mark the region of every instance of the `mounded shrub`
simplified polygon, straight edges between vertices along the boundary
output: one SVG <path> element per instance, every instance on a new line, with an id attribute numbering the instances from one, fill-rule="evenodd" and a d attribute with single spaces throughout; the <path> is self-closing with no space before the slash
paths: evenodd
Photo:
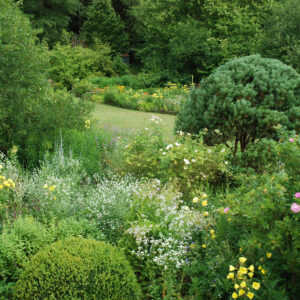
<path id="1" fill-rule="evenodd" d="M 135 276 L 123 253 L 116 248 L 108 244 L 90 239 L 76 238 L 69 238 L 71 239 L 62 240 L 52 244 L 46 248 L 40 251 L 34 256 L 17 283 L 15 288 L 14 299 L 111 299 L 138 299 L 140 290 Z"/>
<path id="2" fill-rule="evenodd" d="M 277 139 L 277 135 L 275 125 L 280 124 L 291 130 L 300 131 L 300 75 L 291 67 L 284 64 L 278 60 L 263 58 L 259 55 L 252 55 L 230 61 L 220 67 L 201 83 L 201 87 L 193 90 L 189 99 L 185 104 L 182 110 L 177 116 L 175 130 L 181 130 L 188 132 L 197 133 L 203 129 L 208 128 L 205 141 L 209 144 L 226 143 L 235 155 L 239 147 L 243 153 L 248 144 L 263 138 Z"/>

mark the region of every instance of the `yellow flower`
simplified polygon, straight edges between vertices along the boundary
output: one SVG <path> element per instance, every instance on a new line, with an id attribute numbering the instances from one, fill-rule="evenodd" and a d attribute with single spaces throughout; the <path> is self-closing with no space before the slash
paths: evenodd
<path id="1" fill-rule="evenodd" d="M 207 194 L 205 192 L 202 196 L 203 199 L 206 199 L 207 198 Z"/>
<path id="2" fill-rule="evenodd" d="M 203 243 L 202 248 L 206 248 L 207 246 L 208 245 L 204 244 Z"/>
<path id="3" fill-rule="evenodd" d="M 230 264 L 229 271 L 233 271 L 237 269 L 233 266 L 231 265 Z"/>
<path id="4" fill-rule="evenodd" d="M 245 291 L 241 289 L 239 291 L 239 296 L 243 296 L 241 295 L 245 294 Z"/>
<path id="5" fill-rule="evenodd" d="M 247 268 L 245 267 L 240 267 L 239 272 L 242 274 L 247 274 L 248 272 Z"/>
<path id="6" fill-rule="evenodd" d="M 193 199 L 193 203 L 196 203 L 200 201 L 201 200 L 197 197 L 194 197 Z"/>
<path id="7" fill-rule="evenodd" d="M 0 185 L 0 190 L 4 189 L 3 188 L 3 185 Z"/>
<path id="8" fill-rule="evenodd" d="M 235 291 L 232 295 L 233 300 L 234 299 L 237 299 L 238 297 L 237 293 Z"/>
<path id="9" fill-rule="evenodd" d="M 266 274 L 266 271 L 263 269 L 262 268 L 261 272 L 263 275 Z"/>
<path id="10" fill-rule="evenodd" d="M 207 200 L 203 200 L 205 201 L 202 201 L 202 206 L 207 206 Z"/>
<path id="11" fill-rule="evenodd" d="M 193 249 L 195 248 L 195 244 L 194 243 L 190 245 L 190 248 Z"/>
<path id="12" fill-rule="evenodd" d="M 261 270 L 263 268 L 260 266 L 259 265 L 258 270 Z"/>
<path id="13" fill-rule="evenodd" d="M 210 234 L 214 234 L 215 232 L 212 228 L 210 231 Z"/>
<path id="14" fill-rule="evenodd" d="M 240 263 L 243 264 L 246 262 L 247 258 L 243 257 L 240 257 L 239 260 Z"/>
<path id="15" fill-rule="evenodd" d="M 254 272 L 249 272 L 248 275 L 251 279 L 252 278 L 254 274 L 252 273 Z"/>
<path id="16" fill-rule="evenodd" d="M 273 254 L 269 252 L 268 251 L 266 255 L 268 259 L 270 259 L 272 255 Z"/>
<path id="17" fill-rule="evenodd" d="M 228 279 L 233 279 L 234 278 L 234 274 L 235 273 L 232 272 L 228 273 L 227 278 Z"/>
<path id="18" fill-rule="evenodd" d="M 204 213 L 203 211 L 203 216 L 208 216 L 209 214 L 206 210 Z"/>
<path id="19" fill-rule="evenodd" d="M 249 267 L 248 268 L 249 271 L 254 272 L 254 265 L 252 265 Z"/>
<path id="20" fill-rule="evenodd" d="M 48 187 L 48 185 L 46 183 L 44 186 L 44 189 L 47 189 Z"/>
<path id="21" fill-rule="evenodd" d="M 240 286 L 238 284 L 234 284 L 234 287 L 236 290 L 239 289 Z"/>
<path id="22" fill-rule="evenodd" d="M 253 289 L 258 290 L 259 290 L 260 286 L 260 283 L 256 282 L 253 282 L 252 287 Z"/>
<path id="23" fill-rule="evenodd" d="M 212 239 L 215 239 L 216 237 L 215 233 L 214 235 L 213 233 L 211 236 Z"/>
<path id="24" fill-rule="evenodd" d="M 249 291 L 247 294 L 247 296 L 249 299 L 253 299 L 254 295 L 255 294 Z"/>
<path id="25" fill-rule="evenodd" d="M 49 191 L 54 191 L 55 189 L 55 185 L 49 187 Z"/>
<path id="26" fill-rule="evenodd" d="M 241 288 L 245 288 L 247 285 L 245 281 L 242 281 L 240 284 Z"/>

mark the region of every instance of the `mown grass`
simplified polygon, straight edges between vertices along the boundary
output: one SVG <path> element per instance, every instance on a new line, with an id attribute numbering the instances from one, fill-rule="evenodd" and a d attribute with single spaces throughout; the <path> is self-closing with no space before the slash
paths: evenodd
<path id="1" fill-rule="evenodd" d="M 151 116 L 155 115 L 160 117 L 165 125 L 163 128 L 163 134 L 166 139 L 173 139 L 174 137 L 173 130 L 174 126 L 175 116 L 172 115 L 135 111 L 112 106 L 104 104 L 95 104 L 95 106 L 92 115 L 92 120 L 99 121 L 101 125 L 113 130 L 120 131 L 125 133 L 131 130 L 140 130 L 146 127 L 150 129 L 151 127 L 152 121 L 150 121 Z"/>

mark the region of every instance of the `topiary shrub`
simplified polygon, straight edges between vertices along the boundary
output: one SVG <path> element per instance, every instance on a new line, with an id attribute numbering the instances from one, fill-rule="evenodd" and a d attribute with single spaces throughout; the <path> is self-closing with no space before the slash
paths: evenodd
<path id="1" fill-rule="evenodd" d="M 209 144 L 226 143 L 235 155 L 239 147 L 243 153 L 248 144 L 263 138 L 277 139 L 277 135 L 275 125 L 280 124 L 288 128 L 299 132 L 300 128 L 300 75 L 292 68 L 275 59 L 263 58 L 259 55 L 252 55 L 230 61 L 220 67 L 201 83 L 201 87 L 192 91 L 190 97 L 177 117 L 174 129 L 197 133 L 204 128 L 208 129 L 205 141 Z"/>
<path id="2" fill-rule="evenodd" d="M 108 244 L 90 239 L 76 238 L 69 238 L 71 239 L 62 240 L 52 244 L 46 248 L 40 251 L 34 256 L 17 283 L 14 294 L 14 299 L 111 299 L 138 299 L 140 290 L 135 276 L 123 253 L 116 248 Z"/>

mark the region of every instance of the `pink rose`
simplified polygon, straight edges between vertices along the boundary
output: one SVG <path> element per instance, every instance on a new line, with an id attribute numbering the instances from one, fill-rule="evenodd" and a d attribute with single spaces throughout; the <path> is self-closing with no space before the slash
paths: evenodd
<path id="1" fill-rule="evenodd" d="M 227 207 L 222 211 L 225 213 L 227 213 L 229 211 L 229 207 Z"/>
<path id="2" fill-rule="evenodd" d="M 295 213 L 296 213 L 300 212 L 300 205 L 296 204 L 298 203 L 293 203 L 291 206 L 291 210 Z"/>
<path id="3" fill-rule="evenodd" d="M 300 198 L 300 192 L 298 192 L 295 194 L 295 198 Z"/>

